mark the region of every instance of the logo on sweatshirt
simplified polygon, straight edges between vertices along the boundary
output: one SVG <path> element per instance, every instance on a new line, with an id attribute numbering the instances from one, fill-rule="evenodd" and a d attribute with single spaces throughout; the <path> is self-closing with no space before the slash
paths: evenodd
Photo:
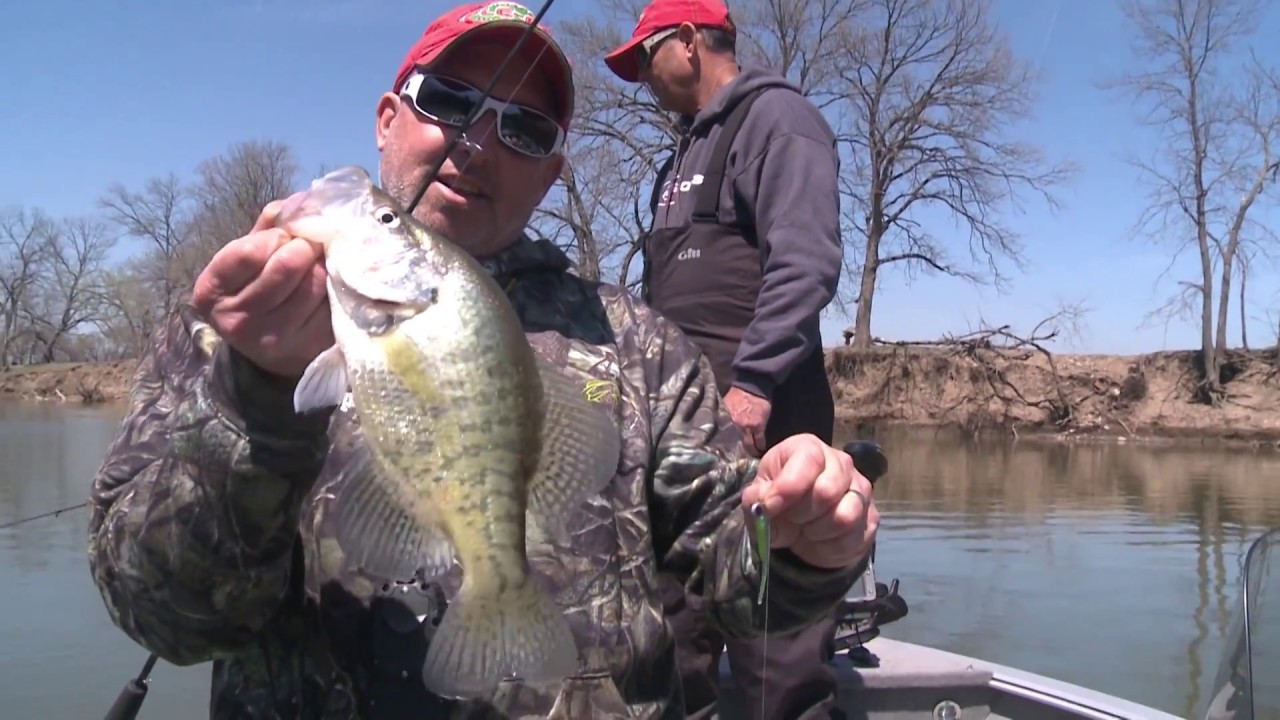
<path id="1" fill-rule="evenodd" d="M 678 176 L 665 182 L 657 204 L 659 208 L 671 205 L 675 202 L 673 195 L 676 193 L 687 193 L 695 187 L 702 185 L 705 178 L 703 174 L 699 173 L 693 175 L 691 179 L 682 181 Z"/>

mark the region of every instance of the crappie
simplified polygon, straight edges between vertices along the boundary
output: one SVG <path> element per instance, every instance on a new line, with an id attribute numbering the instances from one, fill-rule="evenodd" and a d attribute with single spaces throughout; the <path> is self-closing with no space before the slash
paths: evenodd
<path id="1" fill-rule="evenodd" d="M 335 345 L 315 359 L 297 385 L 294 405 L 299 412 L 342 403 L 348 387 L 374 463 L 367 481 L 349 493 L 343 513 L 368 515 L 361 541 L 383 553 L 414 553 L 429 577 L 447 571 L 456 559 L 464 574 L 461 586 L 432 637 L 421 676 L 427 688 L 442 697 L 489 697 L 503 678 L 538 682 L 560 680 L 578 668 L 578 650 L 567 621 L 552 599 L 536 585 L 525 554 L 528 534 L 564 532 L 563 518 L 589 495 L 599 492 L 616 472 L 622 439 L 609 411 L 586 400 L 582 386 L 532 351 L 513 307 L 492 277 L 466 252 L 428 230 L 375 185 L 363 169 L 348 166 L 327 174 L 285 204 L 277 224 L 293 235 L 324 244 Z"/>

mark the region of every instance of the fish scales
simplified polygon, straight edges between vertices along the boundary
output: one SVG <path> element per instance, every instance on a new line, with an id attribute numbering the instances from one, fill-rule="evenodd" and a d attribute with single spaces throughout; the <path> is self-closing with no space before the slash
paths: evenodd
<path id="1" fill-rule="evenodd" d="M 312 362 L 295 390 L 295 407 L 301 412 L 341 403 L 349 388 L 375 468 L 351 491 L 341 512 L 352 525 L 366 529 L 354 554 L 384 566 L 389 555 L 411 554 L 428 574 L 445 572 L 454 562 L 462 567 L 463 581 L 431 639 L 421 677 L 427 688 L 445 697 L 491 696 L 500 680 L 560 681 L 577 668 L 578 650 L 567 620 L 535 581 L 526 556 L 526 544 L 566 532 L 563 521 L 576 504 L 603 489 L 616 471 L 622 440 L 609 412 L 588 399 L 586 389 L 560 369 L 535 355 L 504 292 L 473 258 L 399 209 L 360 168 L 341 168 L 313 182 L 310 189 L 287 202 L 280 226 L 324 246 L 335 344 Z M 401 518 L 407 522 L 370 522 L 369 518 Z"/>

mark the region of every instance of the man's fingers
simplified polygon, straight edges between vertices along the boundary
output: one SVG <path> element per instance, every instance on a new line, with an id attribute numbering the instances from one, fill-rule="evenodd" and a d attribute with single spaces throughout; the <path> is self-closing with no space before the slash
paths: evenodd
<path id="1" fill-rule="evenodd" d="M 301 329 L 327 299 L 323 271 L 317 264 L 308 268 L 294 269 L 294 277 L 287 280 L 294 284 L 287 296 L 280 298 L 258 295 L 253 307 L 236 308 L 247 317 L 242 332 L 259 338 L 269 352 L 276 351 L 276 341 L 287 337 L 292 345 L 303 339 Z M 273 285 L 264 291 L 276 295 L 287 287 L 278 277 Z M 275 302 L 275 306 L 265 311 L 257 308 L 267 306 L 267 301 Z M 291 354 L 301 351 L 296 348 L 279 348 Z"/>
<path id="2" fill-rule="evenodd" d="M 800 525 L 811 523 L 829 514 L 847 495 L 850 485 L 850 478 L 840 473 L 839 469 L 827 467 L 809 486 L 808 491 L 801 494 L 781 513 L 780 518 L 786 521 Z"/>
<path id="3" fill-rule="evenodd" d="M 206 276 L 210 283 L 207 294 L 220 297 L 230 297 L 236 295 L 261 274 L 276 252 L 292 240 L 289 235 L 274 225 L 288 200 L 276 200 L 266 205 L 250 230 L 245 236 L 227 244 L 213 257 L 202 276 Z"/>
<path id="4" fill-rule="evenodd" d="M 313 357 L 333 345 L 335 342 L 332 330 L 332 322 L 327 298 L 323 298 L 317 305 L 310 316 L 304 320 L 299 330 L 300 340 L 303 349 L 308 357 Z"/>
<path id="5" fill-rule="evenodd" d="M 327 294 L 326 275 L 323 269 L 318 265 L 313 268 L 311 273 L 300 285 L 288 302 L 289 306 L 295 304 L 306 313 L 298 324 L 298 339 L 306 356 L 315 356 L 333 344 L 332 322 Z"/>
<path id="6" fill-rule="evenodd" d="M 771 526 L 770 539 L 770 545 L 771 549 L 782 549 L 789 548 L 802 538 L 798 528 L 788 523 L 776 523 Z"/>
<path id="7" fill-rule="evenodd" d="M 193 299 L 197 309 L 204 311 L 219 299 L 234 297 L 259 276 L 272 256 L 290 238 L 281 231 L 269 231 L 252 234 L 229 243 L 215 254 L 197 280 Z"/>
<path id="8" fill-rule="evenodd" d="M 256 232 L 269 229 L 274 228 L 279 216 L 289 199 L 296 197 L 297 193 L 286 199 L 272 201 L 265 206 L 253 225 L 250 234 Z"/>
<path id="9" fill-rule="evenodd" d="M 792 436 L 772 450 L 773 455 L 761 463 L 761 475 L 765 475 L 766 483 L 760 493 L 760 501 L 764 503 L 769 517 L 773 518 L 789 511 L 791 507 L 808 495 L 814 484 L 814 478 L 822 476 L 825 462 L 821 449 L 804 442 L 802 438 Z"/>
<path id="10" fill-rule="evenodd" d="M 866 511 L 870 512 L 870 506 L 856 493 L 846 492 L 827 513 L 803 525 L 800 529 L 804 538 L 811 541 L 849 540 L 855 544 L 861 543 L 866 522 Z"/>
<path id="11" fill-rule="evenodd" d="M 236 301 L 237 308 L 256 313 L 264 313 L 282 305 L 304 281 L 316 265 L 319 257 L 316 247 L 307 241 L 299 239 L 290 239 L 270 255 L 260 273 L 239 292 Z"/>

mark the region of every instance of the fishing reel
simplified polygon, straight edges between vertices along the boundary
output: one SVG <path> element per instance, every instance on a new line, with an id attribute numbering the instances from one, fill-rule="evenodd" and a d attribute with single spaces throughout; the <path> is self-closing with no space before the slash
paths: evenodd
<path id="1" fill-rule="evenodd" d="M 898 594 L 899 582 L 895 577 L 888 585 L 876 581 L 874 570 L 876 548 L 873 544 L 866 570 L 836 609 L 837 624 L 831 655 L 844 653 L 856 667 L 877 667 L 880 661 L 865 647 L 865 643 L 880 635 L 880 627 L 901 619 L 908 614 L 907 602 Z M 843 446 L 843 451 L 850 455 L 856 468 L 873 486 L 888 470 L 888 461 L 878 444 L 870 441 L 852 441 Z"/>

